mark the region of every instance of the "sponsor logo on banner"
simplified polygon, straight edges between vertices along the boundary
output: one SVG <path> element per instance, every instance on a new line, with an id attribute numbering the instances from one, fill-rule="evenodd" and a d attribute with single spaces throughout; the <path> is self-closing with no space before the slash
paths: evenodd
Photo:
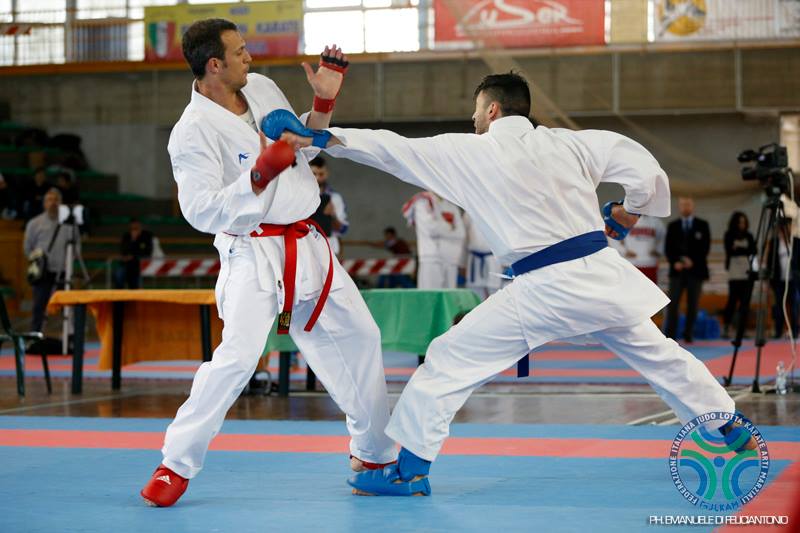
<path id="1" fill-rule="evenodd" d="M 657 0 L 653 14 L 656 40 L 713 40 L 766 39 L 795 36 L 800 32 L 800 18 L 797 13 L 800 0 Z"/>
<path id="2" fill-rule="evenodd" d="M 466 44 L 477 42 L 490 46 L 521 47 L 604 44 L 604 0 L 434 0 L 435 21 L 435 40 L 437 44 Z"/>
<path id="3" fill-rule="evenodd" d="M 194 21 L 209 18 L 222 18 L 230 20 L 235 23 L 246 41 L 248 50 L 253 57 L 294 56 L 298 54 L 303 17 L 302 0 L 281 0 L 277 1 L 238 4 L 226 3 L 197 5 L 181 4 L 170 6 L 149 6 L 145 8 L 145 25 L 147 29 L 145 48 L 145 61 L 183 61 L 181 37 Z"/>
<path id="4" fill-rule="evenodd" d="M 697 32 L 704 26 L 707 12 L 707 8 L 705 0 L 664 0 L 658 4 L 657 8 L 659 23 L 659 34 L 669 33 L 678 36 L 685 36 L 693 34 Z"/>

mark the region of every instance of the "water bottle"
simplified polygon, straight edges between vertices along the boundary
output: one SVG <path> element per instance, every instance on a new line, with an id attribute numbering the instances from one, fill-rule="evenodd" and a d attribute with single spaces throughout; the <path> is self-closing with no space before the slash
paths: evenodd
<path id="1" fill-rule="evenodd" d="M 787 394 L 787 377 L 783 360 L 779 362 L 776 368 L 776 394 L 783 395 Z"/>

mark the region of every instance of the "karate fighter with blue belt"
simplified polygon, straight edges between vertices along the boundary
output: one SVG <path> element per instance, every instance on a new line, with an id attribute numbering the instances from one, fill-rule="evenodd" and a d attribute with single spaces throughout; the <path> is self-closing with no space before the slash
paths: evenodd
<path id="1" fill-rule="evenodd" d="M 544 343 L 590 335 L 642 374 L 683 423 L 710 411 L 735 412 L 734 402 L 701 361 L 662 334 L 650 318 L 670 301 L 658 287 L 607 245 L 606 235 L 621 239 L 642 214 L 665 217 L 671 213 L 668 177 L 651 154 L 635 141 L 613 132 L 592 130 L 576 131 L 533 126 L 529 120 L 530 94 L 526 80 L 515 73 L 486 76 L 475 92 L 474 134 L 445 134 L 427 138 L 407 139 L 390 131 L 338 128 L 312 132 L 302 127 L 293 115 L 275 111 L 263 120 L 266 136 L 281 138 L 298 149 L 314 144 L 336 157 L 343 157 L 383 170 L 408 183 L 433 191 L 465 209 L 501 263 L 512 265 L 515 280 L 469 313 L 462 321 L 430 344 L 423 364 L 414 372 L 393 413 L 385 432 L 402 446 L 397 464 L 351 477 L 349 482 L 359 494 L 404 495 L 430 495 L 429 470 L 449 433 L 449 423 L 474 390 Z M 607 205 L 602 217 L 595 188 L 602 182 L 619 183 L 626 191 L 624 203 Z M 729 435 L 735 428 L 727 425 L 719 429 Z"/>

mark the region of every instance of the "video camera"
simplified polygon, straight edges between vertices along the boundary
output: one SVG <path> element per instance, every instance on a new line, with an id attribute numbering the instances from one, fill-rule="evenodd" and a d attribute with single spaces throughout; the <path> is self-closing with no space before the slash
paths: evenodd
<path id="1" fill-rule="evenodd" d="M 760 147 L 757 151 L 750 149 L 741 152 L 737 158 L 740 163 L 754 162 L 756 164 L 747 166 L 741 169 L 742 179 L 746 181 L 759 180 L 768 194 L 778 196 L 782 193 L 789 193 L 789 176 L 787 148 L 776 143 L 772 143 Z"/>

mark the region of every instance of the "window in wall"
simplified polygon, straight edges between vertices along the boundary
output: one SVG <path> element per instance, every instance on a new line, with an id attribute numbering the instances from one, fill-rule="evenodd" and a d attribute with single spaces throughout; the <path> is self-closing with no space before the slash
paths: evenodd
<path id="1" fill-rule="evenodd" d="M 306 0 L 305 5 L 306 9 L 328 9 L 332 8 L 361 6 L 361 0 Z"/>
<path id="2" fill-rule="evenodd" d="M 414 7 L 404 9 L 391 9 L 369 10 L 365 11 L 365 48 L 367 52 L 410 51 L 419 50 L 419 27 L 418 10 Z"/>
<path id="3" fill-rule="evenodd" d="M 20 65 L 33 64 L 59 64 L 65 62 L 64 39 L 64 26 L 53 26 L 51 27 L 40 27 L 32 29 L 30 34 L 17 36 L 17 59 L 16 64 Z"/>
<path id="4" fill-rule="evenodd" d="M 364 12 L 360 11 L 344 11 L 307 13 L 304 18 L 304 29 L 305 53 L 311 55 L 319 54 L 326 45 L 336 44 L 347 53 L 360 53 L 364 51 Z"/>
<path id="5" fill-rule="evenodd" d="M 66 18 L 65 0 L 17 0 L 17 21 L 22 22 L 64 22 Z"/>
<path id="6" fill-rule="evenodd" d="M 144 22 L 134 22 L 129 25 L 128 40 L 128 61 L 140 61 L 144 60 L 145 52 L 145 31 Z"/>
<path id="7" fill-rule="evenodd" d="M 77 0 L 77 9 L 76 18 L 81 19 L 97 19 L 111 17 L 126 17 L 126 0 Z"/>
<path id="8" fill-rule="evenodd" d="M 14 65 L 14 36 L 0 36 L 0 66 L 9 66 Z"/>
<path id="9" fill-rule="evenodd" d="M 0 0 L 0 22 L 11 22 L 13 17 L 11 12 L 12 4 L 11 0 Z"/>

